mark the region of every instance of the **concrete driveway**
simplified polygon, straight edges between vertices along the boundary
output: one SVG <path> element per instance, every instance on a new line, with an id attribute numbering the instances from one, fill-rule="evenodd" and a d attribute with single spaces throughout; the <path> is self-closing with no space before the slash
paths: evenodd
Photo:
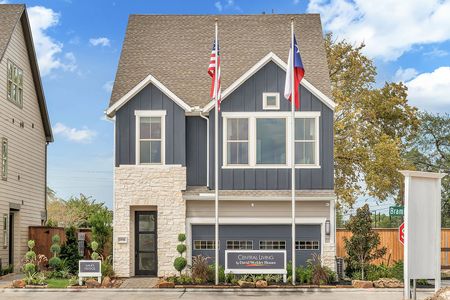
<path id="1" fill-rule="evenodd" d="M 47 290 L 45 291 L 11 290 L 5 289 L 0 292 L 0 299 L 27 300 L 31 299 L 36 300 L 60 300 L 66 298 L 73 300 L 112 300 L 147 300 L 152 299 L 173 300 L 178 299 L 191 300 L 209 300 L 226 299 L 230 300 L 237 299 L 249 299 L 253 298 L 258 300 L 267 299 L 290 299 L 321 300 L 327 299 L 340 300 L 346 300 L 350 299 L 361 300 L 378 300 L 382 299 L 391 300 L 399 300 L 403 299 L 401 290 L 397 289 L 393 290 L 365 290 L 347 289 L 312 291 L 299 290 L 294 292 L 288 291 L 205 291 L 198 292 L 194 291 L 170 290 L 169 291 L 147 290 L 135 291 L 137 290 L 112 290 L 90 291 L 82 290 L 68 292 Z M 418 292 L 417 300 L 422 300 L 432 294 L 431 290 L 423 291 Z"/>

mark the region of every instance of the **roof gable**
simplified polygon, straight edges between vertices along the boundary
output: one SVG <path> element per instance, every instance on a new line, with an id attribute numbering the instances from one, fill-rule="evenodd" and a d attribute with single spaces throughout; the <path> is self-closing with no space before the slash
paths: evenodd
<path id="1" fill-rule="evenodd" d="M 191 107 L 203 107 L 210 102 L 209 93 L 211 81 L 207 71 L 214 33 L 214 21 L 217 17 L 219 24 L 219 37 L 221 44 L 221 83 L 223 90 L 227 89 L 270 51 L 279 57 L 288 57 L 291 18 L 294 19 L 296 33 L 306 70 L 306 80 L 311 83 L 326 96 L 331 97 L 331 87 L 319 14 L 289 15 L 272 15 L 131 15 L 129 21 L 109 106 L 111 107 L 150 74 L 156 78 L 166 87 Z"/>

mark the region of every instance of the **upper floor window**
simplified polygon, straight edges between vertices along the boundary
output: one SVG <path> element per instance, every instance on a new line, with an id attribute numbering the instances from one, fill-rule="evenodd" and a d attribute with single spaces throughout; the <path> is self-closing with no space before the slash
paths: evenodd
<path id="1" fill-rule="evenodd" d="M 164 164 L 165 134 L 165 119 L 166 111 L 135 111 L 136 119 L 136 160 L 138 164 Z"/>
<path id="2" fill-rule="evenodd" d="M 279 110 L 280 106 L 280 94 L 278 93 L 263 93 L 263 109 L 266 110 Z"/>
<path id="3" fill-rule="evenodd" d="M 1 174 L 2 180 L 7 180 L 8 166 L 8 141 L 6 138 L 2 138 L 1 143 Z"/>
<path id="4" fill-rule="evenodd" d="M 224 132 L 223 163 L 225 167 L 236 168 L 286 168 L 290 167 L 291 154 L 291 144 L 290 140 L 291 124 L 290 112 L 254 112 L 250 113 L 238 112 L 224 112 Z M 297 112 L 295 123 L 295 161 L 297 167 L 302 168 L 320 167 L 319 162 L 319 122 L 320 112 Z"/>
<path id="5" fill-rule="evenodd" d="M 7 96 L 8 100 L 20 107 L 22 107 L 23 103 L 23 71 L 15 64 L 9 60 L 7 62 Z"/>
<path id="6" fill-rule="evenodd" d="M 248 119 L 244 118 L 232 118 L 227 121 L 226 137 L 227 136 L 226 144 L 227 152 L 227 160 L 229 164 L 248 164 Z"/>

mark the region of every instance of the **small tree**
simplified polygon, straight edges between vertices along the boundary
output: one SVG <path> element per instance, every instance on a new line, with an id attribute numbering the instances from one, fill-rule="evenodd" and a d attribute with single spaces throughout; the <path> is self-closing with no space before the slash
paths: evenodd
<path id="1" fill-rule="evenodd" d="M 38 271 L 36 265 L 36 261 L 37 257 L 35 252 L 33 250 L 35 244 L 34 240 L 29 240 L 27 244 L 29 250 L 25 255 L 25 263 L 23 269 L 24 272 L 26 277 L 29 277 Z"/>
<path id="2" fill-rule="evenodd" d="M 371 214 L 370 213 L 369 207 L 366 203 L 363 207 L 357 209 L 356 215 L 351 217 L 344 227 L 353 233 L 350 238 L 344 238 L 345 247 L 347 254 L 347 263 L 353 268 L 361 270 L 361 279 L 364 280 L 365 270 L 372 260 L 380 258 L 386 254 L 386 247 L 378 249 L 380 242 L 379 234 L 372 230 Z"/>
<path id="3" fill-rule="evenodd" d="M 187 247 L 186 246 L 184 243 L 186 239 L 186 238 L 185 234 L 181 233 L 178 236 L 178 241 L 181 243 L 177 245 L 177 250 L 180 255 L 180 256 L 175 259 L 174 263 L 174 267 L 180 274 L 181 277 L 181 272 L 186 268 L 187 262 L 186 258 L 184 256 L 183 258 L 183 253 L 186 252 Z"/>
<path id="4" fill-rule="evenodd" d="M 97 251 L 99 246 L 97 242 L 96 241 L 92 241 L 91 244 L 91 248 L 93 251 L 93 253 L 91 255 L 91 259 L 94 260 L 98 260 L 100 257 L 99 253 Z"/>
<path id="5" fill-rule="evenodd" d="M 75 227 L 70 227 L 65 230 L 66 237 L 66 241 L 65 245 L 61 248 L 61 258 L 65 259 L 67 264 L 68 269 L 69 269 L 71 274 L 77 274 L 78 268 L 78 261 L 82 258 L 79 254 L 78 249 L 78 243 L 76 235 L 76 231 Z"/>
<path id="6" fill-rule="evenodd" d="M 49 267 L 55 270 L 59 269 L 61 265 L 61 259 L 57 256 L 60 254 L 61 250 L 60 243 L 60 239 L 59 235 L 55 234 L 52 238 L 52 246 L 51 244 L 50 250 L 53 254 L 53 257 L 49 259 Z"/>

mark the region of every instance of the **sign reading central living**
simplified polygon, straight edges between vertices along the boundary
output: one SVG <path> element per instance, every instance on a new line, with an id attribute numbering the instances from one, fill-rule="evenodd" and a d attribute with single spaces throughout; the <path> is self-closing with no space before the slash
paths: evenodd
<path id="1" fill-rule="evenodd" d="M 244 270 L 249 273 L 256 270 L 262 271 L 263 270 L 271 271 L 278 270 L 285 270 L 286 265 L 286 251 L 282 250 L 252 250 L 248 251 L 244 250 L 226 250 L 226 269 L 232 272 L 238 270 L 242 271 Z"/>

